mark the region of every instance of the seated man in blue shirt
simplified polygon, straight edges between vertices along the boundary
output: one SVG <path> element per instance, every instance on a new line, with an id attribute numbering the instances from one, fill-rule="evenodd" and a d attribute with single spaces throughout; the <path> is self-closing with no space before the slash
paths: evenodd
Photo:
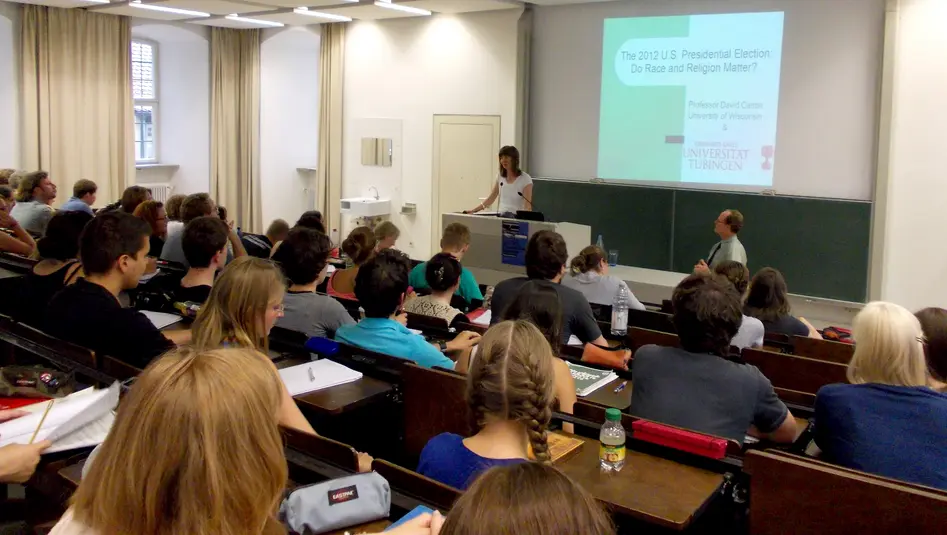
<path id="1" fill-rule="evenodd" d="M 74 184 L 72 197 L 58 209 L 63 212 L 72 211 L 77 211 L 84 212 L 90 215 L 95 215 L 91 207 L 96 201 L 97 185 L 93 181 L 86 179 L 81 179 Z"/>
<path id="2" fill-rule="evenodd" d="M 405 327 L 403 317 L 398 316 L 407 291 L 410 266 L 409 258 L 398 250 L 387 249 L 380 252 L 372 259 L 360 267 L 355 280 L 355 294 L 367 317 L 357 324 L 342 326 L 337 329 L 334 339 L 347 344 L 413 361 L 420 366 L 428 368 L 438 366 L 452 370 L 456 364 L 442 352 L 469 349 L 479 341 L 480 335 L 469 332 L 461 332 L 453 340 L 438 347 L 429 343 L 421 336 L 412 332 Z"/>

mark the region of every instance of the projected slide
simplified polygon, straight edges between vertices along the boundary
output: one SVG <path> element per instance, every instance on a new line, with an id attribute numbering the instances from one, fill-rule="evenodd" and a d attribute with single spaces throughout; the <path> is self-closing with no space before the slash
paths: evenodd
<path id="1" fill-rule="evenodd" d="M 783 12 L 606 19 L 604 23 L 603 64 L 598 155 L 599 178 L 667 182 L 733 185 L 771 186 L 776 156 L 776 138 L 783 23 Z"/>

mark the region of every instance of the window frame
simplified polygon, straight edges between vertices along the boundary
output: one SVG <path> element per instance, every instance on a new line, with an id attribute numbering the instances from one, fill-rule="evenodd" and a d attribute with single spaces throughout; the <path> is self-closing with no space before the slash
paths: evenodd
<path id="1" fill-rule="evenodd" d="M 160 108 L 159 101 L 160 97 L 159 86 L 160 75 L 159 74 L 159 48 L 157 42 L 149 39 L 133 37 L 131 46 L 137 43 L 150 46 L 152 51 L 152 75 L 154 94 L 154 98 L 135 98 L 133 87 L 131 88 L 132 92 L 133 106 L 152 106 L 152 135 L 153 151 L 154 157 L 150 159 L 139 159 L 137 143 L 135 149 L 135 161 L 136 165 L 151 165 L 160 163 L 159 140 L 159 112 Z M 132 54 L 130 49 L 130 62 L 129 66 L 131 69 L 132 63 Z M 133 111 L 133 125 L 137 130 L 137 126 L 134 122 L 134 109 Z"/>

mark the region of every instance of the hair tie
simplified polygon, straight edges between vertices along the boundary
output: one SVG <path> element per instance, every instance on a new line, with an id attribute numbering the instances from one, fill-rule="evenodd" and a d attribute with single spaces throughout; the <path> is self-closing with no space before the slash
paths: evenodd
<path id="1" fill-rule="evenodd" d="M 437 268 L 436 273 L 438 280 L 439 281 L 443 281 L 444 277 L 444 271 L 445 271 L 443 266 Z"/>

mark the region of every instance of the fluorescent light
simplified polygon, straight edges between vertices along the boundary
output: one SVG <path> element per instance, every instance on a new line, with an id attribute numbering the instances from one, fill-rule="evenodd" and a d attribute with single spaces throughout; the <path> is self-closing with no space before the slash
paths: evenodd
<path id="1" fill-rule="evenodd" d="M 236 14 L 230 14 L 225 17 L 225 19 L 253 24 L 264 25 L 262 26 L 281 27 L 285 26 L 282 23 L 253 18 L 241 17 Z"/>
<path id="2" fill-rule="evenodd" d="M 409 13 L 428 16 L 432 14 L 431 11 L 413 7 L 393 3 L 389 0 L 377 0 L 373 3 L 376 6 Z"/>
<path id="3" fill-rule="evenodd" d="M 209 13 L 168 7 L 152 4 L 144 4 L 139 1 L 134 1 L 128 4 L 130 6 L 136 8 L 169 13 L 198 17 L 210 17 Z"/>
<path id="4" fill-rule="evenodd" d="M 329 20 L 343 22 L 348 22 L 352 21 L 352 18 L 346 16 L 321 12 L 308 10 L 306 7 L 301 7 L 294 9 L 294 13 L 301 15 L 323 18 Z"/>

